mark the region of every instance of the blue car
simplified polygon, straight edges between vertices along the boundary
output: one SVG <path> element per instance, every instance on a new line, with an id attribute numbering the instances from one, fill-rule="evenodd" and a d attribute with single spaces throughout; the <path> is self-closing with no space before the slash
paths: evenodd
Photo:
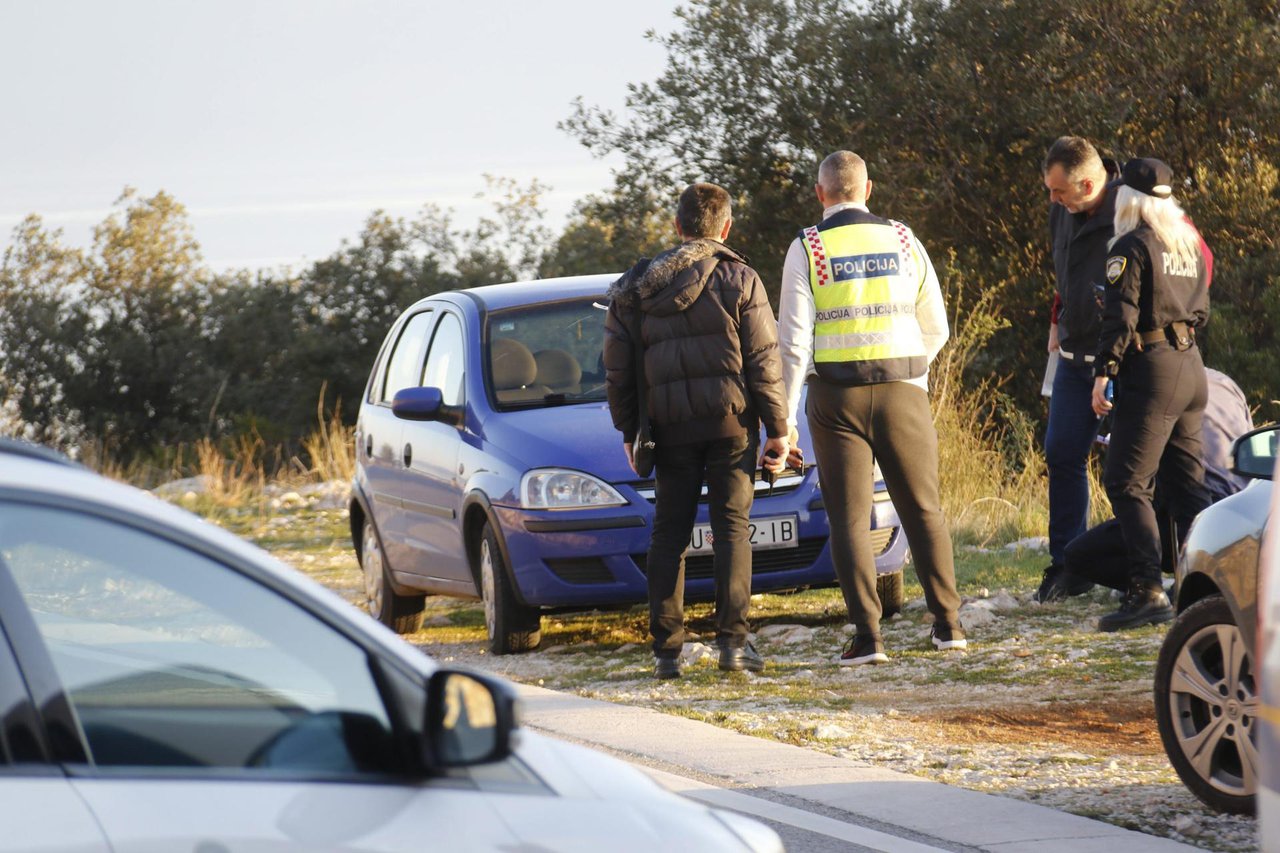
<path id="1" fill-rule="evenodd" d="M 602 354 L 606 288 L 616 276 L 597 275 L 481 287 L 431 296 L 408 308 L 391 328 L 371 372 L 355 431 L 357 464 L 350 509 L 351 532 L 364 577 L 368 610 L 382 623 L 404 634 L 420 629 L 426 593 L 482 599 L 492 652 L 504 655 L 538 646 L 542 612 L 632 605 L 647 602 L 645 565 L 653 515 L 654 483 L 630 470 L 607 408 Z M 816 468 L 807 464 L 803 472 L 787 471 L 772 488 L 758 480 L 753 511 L 753 591 L 764 592 L 834 584 L 827 524 Z M 885 615 L 900 610 L 907 544 L 882 482 L 877 479 L 871 523 Z M 684 560 L 687 600 L 714 599 L 708 515 L 702 507 Z M 803 422 L 799 442 L 807 461 L 814 457 Z"/>

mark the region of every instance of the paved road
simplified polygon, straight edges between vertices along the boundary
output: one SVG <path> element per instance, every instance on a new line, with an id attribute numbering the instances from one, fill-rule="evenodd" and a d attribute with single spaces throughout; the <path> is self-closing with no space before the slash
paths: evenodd
<path id="1" fill-rule="evenodd" d="M 990 851 L 994 853 L 1114 853 L 1171 853 L 1195 848 L 1021 801 L 974 792 L 802 748 L 727 731 L 708 724 L 644 709 L 592 700 L 520 684 L 526 725 L 551 735 L 613 753 L 643 768 L 662 784 L 693 799 L 763 819 L 782 835 L 789 851 L 885 851 L 889 853 L 931 853 L 935 851 Z"/>

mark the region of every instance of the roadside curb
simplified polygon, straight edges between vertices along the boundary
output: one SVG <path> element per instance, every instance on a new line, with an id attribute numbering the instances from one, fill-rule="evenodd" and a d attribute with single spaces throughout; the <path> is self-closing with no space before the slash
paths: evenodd
<path id="1" fill-rule="evenodd" d="M 605 702 L 520 684 L 524 724 L 543 733 L 625 755 L 640 764 L 655 763 L 712 778 L 725 788 L 742 790 L 763 789 L 841 811 L 876 825 L 891 825 L 952 846 L 1003 853 L 1042 853 L 1068 849 L 1075 853 L 1107 853 L 1122 849 L 1129 853 L 1169 853 L 1197 848 L 1022 801 L 971 791 L 795 746 L 745 735 L 658 711 Z"/>

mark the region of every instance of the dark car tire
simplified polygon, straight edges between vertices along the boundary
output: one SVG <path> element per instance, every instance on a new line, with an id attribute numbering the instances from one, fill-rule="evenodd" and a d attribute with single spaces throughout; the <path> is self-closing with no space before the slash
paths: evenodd
<path id="1" fill-rule="evenodd" d="M 495 533 L 487 521 L 482 531 L 477 550 L 477 566 L 478 582 L 484 606 L 485 625 L 488 633 L 492 652 L 499 655 L 523 652 L 535 649 L 541 641 L 539 610 L 521 604 L 514 593 L 509 572 Z"/>
<path id="2" fill-rule="evenodd" d="M 361 567 L 365 585 L 365 602 L 370 615 L 383 624 L 401 634 L 413 633 L 421 629 L 424 617 L 425 595 L 399 595 L 394 591 L 378 537 L 371 519 L 366 519 L 363 525 L 360 557 Z"/>
<path id="3" fill-rule="evenodd" d="M 903 576 L 903 571 L 900 569 L 894 572 L 878 575 L 876 581 L 876 590 L 881 604 L 882 618 L 888 618 L 902 611 L 904 605 Z"/>
<path id="4" fill-rule="evenodd" d="M 1158 728 L 1169 760 L 1187 788 L 1207 805 L 1219 811 L 1236 814 L 1253 814 L 1255 807 L 1257 756 L 1254 739 L 1258 706 L 1257 690 L 1244 640 L 1222 595 L 1214 595 L 1196 602 L 1179 615 L 1166 635 L 1157 660 L 1154 682 L 1154 699 Z M 1203 739 L 1211 752 L 1196 748 Z"/>

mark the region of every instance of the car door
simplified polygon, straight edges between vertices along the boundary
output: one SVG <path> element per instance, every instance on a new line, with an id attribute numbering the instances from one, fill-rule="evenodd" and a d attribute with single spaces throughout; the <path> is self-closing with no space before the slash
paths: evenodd
<path id="1" fill-rule="evenodd" d="M 405 541 L 414 553 L 409 562 L 401 566 L 393 565 L 396 571 L 410 571 L 447 584 L 459 584 L 469 590 L 474 588 L 460 527 L 462 479 L 458 467 L 463 426 L 447 422 L 406 422 L 402 434 L 402 457 L 408 460 L 403 495 Z M 462 321 L 455 312 L 441 311 L 428 348 L 422 386 L 440 388 L 444 405 L 464 410 L 467 342 Z"/>
<path id="2" fill-rule="evenodd" d="M 6 838 L 41 814 L 49 825 L 31 838 L 84 839 L 85 849 L 102 848 L 86 818 L 86 805 L 115 850 L 421 850 L 511 849 L 516 842 L 477 780 L 467 777 L 430 777 L 414 767 L 412 744 L 420 744 L 425 690 L 401 669 L 397 669 L 287 595 L 209 555 L 146 530 L 70 508 L 0 502 L 0 611 L 21 667 L 66 780 L 51 774 L 39 791 L 28 778 L 0 807 Z M 504 764 L 487 768 L 500 776 Z M 532 780 L 527 788 L 546 793 Z"/>
<path id="3" fill-rule="evenodd" d="M 390 405 L 397 390 L 420 385 L 426 344 L 436 313 L 429 309 L 412 315 L 405 320 L 382 362 L 381 374 L 372 385 L 372 400 L 365 407 L 358 426 L 356 441 L 362 460 L 369 503 L 375 526 L 380 536 L 387 561 L 394 571 L 406 572 L 416 558 L 406 544 L 406 520 L 402 501 L 409 480 L 403 455 L 402 433 L 406 423 L 394 416 Z"/>
<path id="4" fill-rule="evenodd" d="M 49 760 L 48 746 L 30 695 L 18 669 L 4 630 L 0 628 L 0 824 L 4 829 L 0 836 L 0 851 L 24 849 L 92 851 L 110 851 L 106 839 L 85 802 L 81 799 L 60 768 Z"/>

